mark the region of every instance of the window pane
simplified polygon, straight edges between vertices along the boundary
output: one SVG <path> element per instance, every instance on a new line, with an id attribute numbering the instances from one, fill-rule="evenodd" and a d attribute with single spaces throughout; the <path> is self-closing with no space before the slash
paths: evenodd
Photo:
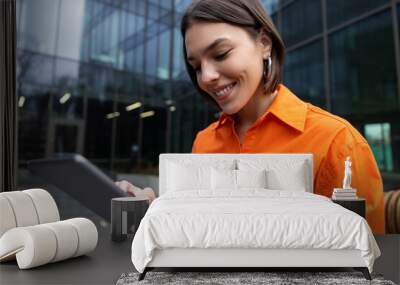
<path id="1" fill-rule="evenodd" d="M 159 16 L 159 9 L 158 5 L 154 4 L 149 1 L 147 5 L 148 5 L 147 8 L 148 17 L 153 19 L 157 19 Z"/>
<path id="2" fill-rule="evenodd" d="M 81 87 L 82 87 L 79 83 L 80 70 L 81 68 L 79 63 L 74 61 L 60 59 L 56 59 L 56 67 L 54 87 L 55 93 L 53 99 L 53 109 L 57 117 L 61 117 L 71 119 L 78 118 L 82 118 L 83 114 L 83 96 Z"/>
<path id="3" fill-rule="evenodd" d="M 144 55 L 143 57 L 144 48 L 143 44 L 135 48 L 134 55 L 135 53 L 135 71 L 138 72 L 143 72 L 143 63 Z"/>
<path id="4" fill-rule="evenodd" d="M 159 1 L 159 3 L 161 6 L 161 7 L 171 10 L 173 7 L 173 0 L 163 0 Z"/>
<path id="5" fill-rule="evenodd" d="M 195 126 L 196 121 L 195 118 L 196 111 L 195 108 L 195 101 L 196 97 L 201 95 L 191 93 L 190 96 L 182 97 L 177 102 L 177 107 L 178 113 L 172 129 L 176 128 L 180 130 L 179 143 L 179 147 L 185 152 L 191 152 L 191 149 L 194 138 L 186 134 L 193 134 L 196 129 Z M 199 104 L 205 104 L 204 101 Z"/>
<path id="6" fill-rule="evenodd" d="M 322 32 L 321 7 L 321 0 L 298 0 L 290 4 L 282 10 L 282 36 L 284 41 L 287 46 L 289 46 L 313 36 Z"/>
<path id="7" fill-rule="evenodd" d="M 340 114 L 363 113 L 370 113 L 382 111 L 390 111 L 396 109 L 397 103 L 396 88 L 396 75 L 392 23 L 390 11 L 388 10 L 333 34 L 329 39 L 330 69 L 330 77 L 332 104 L 333 111 Z"/>
<path id="8" fill-rule="evenodd" d="M 389 172 L 393 171 L 392 150 L 390 133 L 391 135 L 390 124 L 388 123 L 380 123 L 376 124 L 367 124 L 364 129 L 365 133 L 365 137 L 369 143 L 373 152 L 378 165 L 380 170 L 385 171 L 389 171 Z"/>
<path id="9" fill-rule="evenodd" d="M 327 17 L 328 27 L 330 28 L 343 22 L 358 16 L 384 4 L 389 4 L 390 0 L 350 0 L 352 1 L 346 0 L 327 0 Z"/>
<path id="10" fill-rule="evenodd" d="M 191 4 L 192 0 L 175 0 L 175 10 L 179 12 L 181 12 L 185 11 L 186 8 Z"/>
<path id="11" fill-rule="evenodd" d="M 157 165 L 158 154 L 166 150 L 166 137 L 168 133 L 170 149 L 179 152 L 190 150 L 195 133 L 209 122 L 203 100 L 197 103 L 193 86 L 188 80 L 182 56 L 182 41 L 179 28 L 182 11 L 190 4 L 190 0 L 17 0 L 17 80 L 21 116 L 20 153 L 21 159 L 37 158 L 63 151 L 79 151 L 100 166 L 117 171 L 116 167 L 123 167 L 127 170 L 136 163 L 131 157 L 141 155 L 145 164 Z M 176 120 L 179 108 L 175 98 L 191 97 L 184 102 L 202 106 L 184 106 L 185 110 L 194 113 L 189 115 L 192 120 L 183 127 L 166 131 L 166 118 Z M 143 105 L 156 111 L 154 117 L 145 121 L 144 128 L 139 128 L 140 119 L 135 111 L 128 112 L 125 108 L 140 99 L 144 100 Z M 174 115 L 168 116 L 171 112 L 165 101 L 172 96 L 174 107 Z M 186 87 L 178 90 L 171 93 L 171 87 L 181 85 Z M 38 132 L 37 138 L 27 139 L 33 132 Z M 139 138 L 144 146 L 138 150 Z M 275 1 L 266 4 L 274 5 Z M 113 112 L 119 112 L 118 117 Z M 112 118 L 106 118 L 110 113 Z"/>
<path id="12" fill-rule="evenodd" d="M 126 158 L 130 167 L 136 166 L 137 161 L 139 148 L 138 140 L 139 116 L 140 112 L 140 108 L 127 112 L 126 107 L 131 104 L 139 101 L 137 100 L 134 100 L 126 102 L 119 102 L 117 108 L 121 115 L 117 118 L 116 141 L 116 157 L 121 159 Z"/>
<path id="13" fill-rule="evenodd" d="M 157 72 L 157 38 L 155 35 L 151 40 L 147 42 L 146 49 L 146 71 L 147 75 L 156 76 Z"/>
<path id="14" fill-rule="evenodd" d="M 74 88 L 78 86 L 79 79 L 81 75 L 81 66 L 80 62 L 71 60 L 67 60 L 59 58 L 58 57 L 55 61 L 55 73 L 54 84 L 57 86 L 63 86 L 71 88 Z"/>
<path id="15" fill-rule="evenodd" d="M 57 153 L 70 153 L 77 152 L 78 145 L 77 140 L 78 135 L 79 135 L 78 131 L 79 131 L 77 126 L 63 125 L 56 125 L 55 128 L 55 132 L 54 137 L 55 143 L 54 152 Z"/>
<path id="16" fill-rule="evenodd" d="M 57 13 L 59 9 L 60 0 L 36 0 L 34 1 L 24 1 L 19 3 L 20 9 L 19 13 L 17 15 L 17 21 L 19 24 L 19 28 L 17 37 L 18 41 L 18 48 L 30 50 L 31 51 L 54 55 L 55 51 L 57 20 Z"/>
<path id="17" fill-rule="evenodd" d="M 48 119 L 48 104 L 50 96 L 50 88 L 42 86 L 19 82 L 18 91 L 19 104 L 18 117 L 18 157 L 20 161 L 26 161 L 26 160 L 42 158 L 45 156 L 46 148 L 46 144 L 44 143 L 47 139 Z"/>
<path id="18" fill-rule="evenodd" d="M 34 84 L 38 84 L 50 86 L 53 82 L 53 64 L 54 58 L 50 56 L 40 54 L 28 51 L 21 50 L 17 50 L 16 62 L 17 64 L 17 72 L 16 76 L 17 84 L 20 84 L 20 82 L 28 82 Z"/>
<path id="19" fill-rule="evenodd" d="M 93 95 L 88 98 L 87 111 L 87 115 L 85 133 L 85 146 L 84 155 L 101 167 L 109 168 L 110 166 L 111 151 L 112 131 L 112 127 L 113 121 L 118 119 L 118 117 L 110 118 L 106 116 L 113 113 L 113 101 L 109 99 L 102 100 L 94 97 Z M 109 94 L 107 97 L 112 98 Z"/>
<path id="20" fill-rule="evenodd" d="M 185 72 L 185 66 L 183 58 L 183 50 L 182 52 L 183 47 L 183 43 L 182 38 L 180 34 L 180 30 L 179 29 L 175 29 L 174 34 L 174 53 L 173 60 L 174 58 L 173 67 L 173 75 L 171 75 L 175 78 L 179 76 L 182 72 Z"/>
<path id="21" fill-rule="evenodd" d="M 167 30 L 165 26 L 165 32 L 163 32 L 160 36 L 160 46 L 158 50 L 159 54 L 159 64 L 157 70 L 157 76 L 161 79 L 168 79 L 169 77 L 170 52 L 170 39 L 171 35 L 170 30 Z"/>
<path id="22" fill-rule="evenodd" d="M 146 1 L 142 0 L 127 0 L 122 4 L 124 9 L 128 9 L 129 11 L 137 14 L 143 16 L 145 15 L 145 9 Z"/>
<path id="23" fill-rule="evenodd" d="M 159 153 L 165 152 L 166 143 L 165 145 L 166 135 L 165 131 L 166 129 L 166 109 L 150 105 L 144 107 L 144 111 L 154 111 L 154 115 L 149 117 L 144 118 L 140 119 L 143 121 L 143 133 L 142 156 L 142 166 L 146 169 L 156 172 L 158 168 L 158 159 Z"/>
<path id="24" fill-rule="evenodd" d="M 17 37 L 19 37 L 20 33 L 20 22 L 22 18 L 22 12 L 24 7 L 25 9 L 25 3 L 23 3 L 27 0 L 20 0 L 16 1 L 16 23 Z"/>
<path id="25" fill-rule="evenodd" d="M 262 0 L 262 3 L 269 14 L 270 15 L 277 11 L 278 9 L 279 0 Z"/>
<path id="26" fill-rule="evenodd" d="M 63 57 L 79 60 L 81 56 L 82 37 L 84 22 L 85 0 L 76 0 L 72 1 L 68 0 L 62 0 L 61 4 L 59 24 L 59 28 L 57 48 L 57 55 Z"/>
<path id="27" fill-rule="evenodd" d="M 295 50 L 287 54 L 284 70 L 284 79 L 285 84 L 294 91 L 297 96 L 304 100 L 325 109 L 326 105 L 324 86 L 323 50 L 322 40 L 317 42 Z"/>

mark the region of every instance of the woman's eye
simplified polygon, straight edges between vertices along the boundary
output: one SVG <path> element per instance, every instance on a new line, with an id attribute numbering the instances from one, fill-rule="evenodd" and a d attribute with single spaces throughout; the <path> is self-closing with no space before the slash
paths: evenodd
<path id="1" fill-rule="evenodd" d="M 223 58 L 227 58 L 226 57 L 231 50 L 229 50 L 227 51 L 222 53 L 215 56 L 215 59 L 219 61 L 225 59 Z"/>

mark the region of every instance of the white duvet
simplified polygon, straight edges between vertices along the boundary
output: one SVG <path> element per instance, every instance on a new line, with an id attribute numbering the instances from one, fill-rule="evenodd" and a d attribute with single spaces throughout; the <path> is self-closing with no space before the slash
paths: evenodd
<path id="1" fill-rule="evenodd" d="M 380 256 L 380 252 L 372 233 L 365 219 L 354 213 L 332 202 L 326 197 L 305 192 L 258 189 L 239 190 L 241 191 L 210 193 L 194 191 L 174 192 L 165 194 L 153 202 L 142 220 L 132 243 L 132 261 L 136 269 L 141 273 L 152 258 L 155 249 L 175 248 L 271 248 L 278 249 L 282 248 L 321 249 L 359 249 L 370 273 L 375 259 Z"/>

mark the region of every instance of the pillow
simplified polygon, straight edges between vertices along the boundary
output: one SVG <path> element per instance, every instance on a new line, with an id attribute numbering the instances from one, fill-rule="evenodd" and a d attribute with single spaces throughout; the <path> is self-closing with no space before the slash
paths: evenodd
<path id="1" fill-rule="evenodd" d="M 268 160 L 255 159 L 253 160 L 238 160 L 238 166 L 240 170 L 249 170 L 266 169 L 266 174 L 267 188 L 275 190 L 307 191 L 308 187 L 308 179 L 307 175 L 308 171 L 308 166 L 306 161 L 302 160 L 280 159 L 272 160 Z"/>
<path id="2" fill-rule="evenodd" d="M 230 170 L 218 169 L 212 168 L 211 175 L 212 186 L 211 186 L 213 190 L 223 189 L 228 190 L 236 190 L 242 188 L 266 188 L 267 184 L 266 175 L 266 170 Z"/>
<path id="3" fill-rule="evenodd" d="M 220 169 L 212 168 L 211 173 L 211 178 L 212 184 L 211 188 L 214 190 L 221 189 L 235 190 L 237 188 L 236 185 L 237 185 L 236 180 L 236 170 L 224 169 Z"/>
<path id="4" fill-rule="evenodd" d="M 169 163 L 168 167 L 168 171 L 167 186 L 168 191 L 183 191 L 193 189 L 210 189 L 211 185 L 210 172 L 212 168 L 208 167 L 190 166 L 190 167 L 179 164 L 173 163 Z"/>
<path id="5" fill-rule="evenodd" d="M 268 186 L 271 189 L 282 190 L 299 191 L 306 192 L 307 186 L 307 175 L 306 177 L 307 169 L 307 165 L 305 161 L 291 161 L 284 163 L 282 163 L 281 167 L 275 167 L 274 169 L 270 169 L 267 174 Z"/>
<path id="6" fill-rule="evenodd" d="M 211 168 L 220 169 L 233 170 L 236 164 L 235 160 L 229 160 L 219 159 L 215 160 L 205 159 L 202 160 L 198 159 L 191 159 L 187 158 L 185 159 L 172 159 L 167 161 L 166 166 L 166 191 L 171 191 L 200 190 L 211 190 L 212 187 L 211 182 Z"/>
<path id="7" fill-rule="evenodd" d="M 240 188 L 267 188 L 267 172 L 264 168 L 263 170 L 236 170 L 237 180 L 237 187 Z"/>
<path id="8" fill-rule="evenodd" d="M 306 192 L 307 187 L 306 178 L 303 169 L 299 167 L 300 168 L 291 169 L 284 172 L 276 170 L 271 170 L 267 171 L 268 189 L 279 190 L 299 191 Z"/>

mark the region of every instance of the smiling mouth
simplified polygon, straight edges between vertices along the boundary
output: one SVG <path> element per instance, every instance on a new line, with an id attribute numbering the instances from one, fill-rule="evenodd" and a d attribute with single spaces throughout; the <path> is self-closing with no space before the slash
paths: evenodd
<path id="1" fill-rule="evenodd" d="M 219 91 L 215 92 L 214 93 L 218 100 L 220 100 L 227 97 L 231 92 L 233 88 L 236 84 L 236 82 L 232 83 L 228 85 L 223 89 Z"/>

